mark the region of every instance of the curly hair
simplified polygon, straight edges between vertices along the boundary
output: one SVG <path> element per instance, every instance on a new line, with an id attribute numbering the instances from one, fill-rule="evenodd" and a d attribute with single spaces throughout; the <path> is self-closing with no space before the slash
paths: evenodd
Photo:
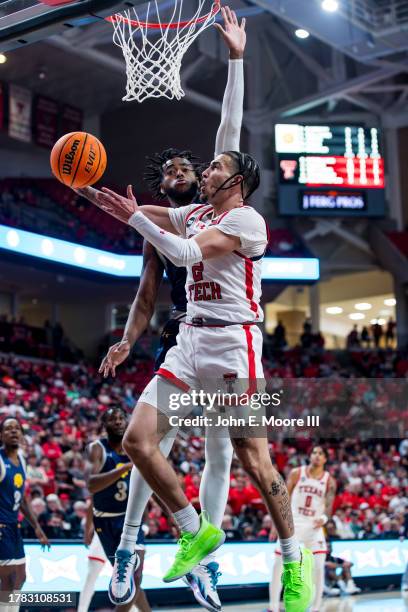
<path id="1" fill-rule="evenodd" d="M 154 197 L 160 200 L 165 199 L 166 195 L 161 192 L 161 186 L 163 178 L 163 165 L 168 161 L 177 157 L 187 159 L 193 167 L 195 172 L 199 175 L 199 169 L 201 166 L 197 157 L 193 156 L 192 151 L 169 148 L 160 153 L 156 153 L 152 156 L 146 158 L 148 162 L 143 177 Z"/>

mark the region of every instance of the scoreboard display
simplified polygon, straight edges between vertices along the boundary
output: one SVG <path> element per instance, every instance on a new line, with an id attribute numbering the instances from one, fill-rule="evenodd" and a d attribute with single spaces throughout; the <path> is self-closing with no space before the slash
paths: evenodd
<path id="1" fill-rule="evenodd" d="M 278 164 L 278 187 L 279 213 L 284 215 L 381 217 L 385 215 L 385 191 L 384 164 L 379 129 L 359 126 L 278 124 L 275 127 L 275 146 Z"/>

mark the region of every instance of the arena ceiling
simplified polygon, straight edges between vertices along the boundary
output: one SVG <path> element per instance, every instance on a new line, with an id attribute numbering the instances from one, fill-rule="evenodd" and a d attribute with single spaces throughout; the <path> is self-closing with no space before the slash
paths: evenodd
<path id="1" fill-rule="evenodd" d="M 394 125 L 408 124 L 408 115 L 405 110 L 408 96 L 408 0 L 339 0 L 339 9 L 335 14 L 322 11 L 321 0 L 232 0 L 231 4 L 240 16 L 246 15 L 248 20 L 247 77 L 248 86 L 246 124 L 250 132 L 263 132 L 266 124 L 278 119 L 317 114 L 321 117 L 370 115 Z M 112 28 L 102 20 L 97 23 L 67 30 L 64 34 L 50 37 L 45 41 L 9 52 L 7 63 L 0 66 L 0 78 L 27 86 L 38 92 L 81 107 L 88 113 L 99 113 L 120 105 L 124 87 L 124 65 L 120 50 L 112 44 Z M 206 31 L 188 52 L 183 65 L 183 82 L 189 101 L 219 113 L 219 94 L 215 86 L 217 73 L 225 64 L 225 53 L 215 31 Z M 312 36 L 301 41 L 293 35 L 296 28 L 306 28 Z"/>

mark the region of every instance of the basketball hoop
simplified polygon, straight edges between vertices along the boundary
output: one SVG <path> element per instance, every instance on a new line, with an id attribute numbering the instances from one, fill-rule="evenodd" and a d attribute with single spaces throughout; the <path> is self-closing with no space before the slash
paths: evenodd
<path id="1" fill-rule="evenodd" d="M 180 73 L 183 56 L 201 32 L 213 24 L 220 9 L 220 0 L 216 0 L 210 5 L 211 0 L 197 0 L 198 4 L 196 11 L 190 19 L 182 20 L 183 0 L 175 0 L 169 19 L 164 23 L 160 17 L 160 11 L 157 0 L 153 0 L 147 4 L 145 20 L 141 20 L 135 7 L 107 18 L 114 27 L 113 42 L 121 48 L 125 59 L 127 80 L 126 91 L 123 101 L 136 101 L 141 102 L 150 97 L 156 98 L 161 97 L 180 100 L 185 94 L 181 86 Z M 150 12 L 156 12 L 157 20 L 153 22 L 148 20 Z M 207 5 L 209 13 L 202 15 Z"/>

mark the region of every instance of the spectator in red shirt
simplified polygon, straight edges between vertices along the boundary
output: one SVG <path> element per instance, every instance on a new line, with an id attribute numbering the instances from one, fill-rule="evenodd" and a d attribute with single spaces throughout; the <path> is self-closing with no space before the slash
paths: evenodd
<path id="1" fill-rule="evenodd" d="M 45 458 L 46 456 L 51 462 L 54 466 L 56 462 L 62 455 L 62 450 L 54 435 L 51 434 L 47 437 L 46 442 L 43 443 L 42 447 Z"/>

